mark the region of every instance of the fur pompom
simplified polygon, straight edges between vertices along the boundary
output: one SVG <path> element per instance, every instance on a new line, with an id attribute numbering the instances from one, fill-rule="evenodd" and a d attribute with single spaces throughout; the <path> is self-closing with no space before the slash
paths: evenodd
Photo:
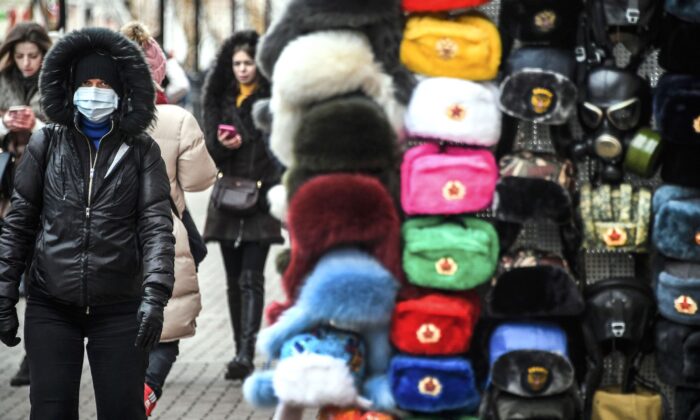
<path id="1" fill-rule="evenodd" d="M 270 206 L 270 212 L 274 217 L 283 222 L 286 222 L 287 218 L 288 203 L 287 196 L 287 191 L 284 185 L 278 184 L 271 188 L 270 189 L 267 194 L 267 198 Z"/>
<path id="2" fill-rule="evenodd" d="M 274 371 L 266 370 L 267 371 L 255 372 L 244 381 L 243 388 L 243 393 L 245 400 L 255 407 L 273 407 L 279 402 L 273 387 L 273 379 Z"/>
<path id="3" fill-rule="evenodd" d="M 309 353 L 304 353 L 281 360 L 277 366 L 273 378 L 274 388 L 280 400 L 285 403 L 295 405 L 317 407 L 329 404 L 340 406 L 349 406 L 355 404 L 358 400 L 358 394 L 354 384 L 354 380 L 344 360 L 327 356 Z"/>
<path id="4" fill-rule="evenodd" d="M 121 32 L 128 38 L 134 41 L 140 45 L 142 45 L 149 41 L 152 37 L 149 31 L 141 22 L 137 21 L 131 21 L 125 25 L 121 28 Z"/>
<path id="5" fill-rule="evenodd" d="M 263 132 L 268 133 L 271 131 L 272 123 L 272 115 L 270 109 L 270 99 L 261 99 L 253 104 L 252 113 L 254 123 L 257 128 Z"/>

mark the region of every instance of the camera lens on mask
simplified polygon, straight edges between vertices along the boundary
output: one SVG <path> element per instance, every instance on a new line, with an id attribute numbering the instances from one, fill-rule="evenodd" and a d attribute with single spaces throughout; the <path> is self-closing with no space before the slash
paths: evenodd
<path id="1" fill-rule="evenodd" d="M 610 161 L 615 160 L 622 155 L 623 149 L 623 143 L 617 138 L 608 134 L 602 134 L 594 140 L 594 150 L 596 155 L 603 159 Z"/>

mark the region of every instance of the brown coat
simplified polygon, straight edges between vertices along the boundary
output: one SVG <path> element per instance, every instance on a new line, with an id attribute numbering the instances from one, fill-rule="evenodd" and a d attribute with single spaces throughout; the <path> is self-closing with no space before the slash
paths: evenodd
<path id="1" fill-rule="evenodd" d="M 202 131 L 192 114 L 177 106 L 171 105 L 157 105 L 157 124 L 149 132 L 161 148 L 162 156 L 166 166 L 171 188 L 171 196 L 177 207 L 178 214 L 182 214 L 185 208 L 184 192 L 197 192 L 209 188 L 215 181 L 217 169 L 206 148 Z M 194 260 L 191 254 L 186 230 L 182 222 L 174 215 L 174 235 L 176 240 L 175 253 L 175 283 L 172 296 L 165 310 L 165 322 L 160 341 L 165 342 L 193 336 L 195 332 L 195 320 L 201 309 L 201 300 Z"/>

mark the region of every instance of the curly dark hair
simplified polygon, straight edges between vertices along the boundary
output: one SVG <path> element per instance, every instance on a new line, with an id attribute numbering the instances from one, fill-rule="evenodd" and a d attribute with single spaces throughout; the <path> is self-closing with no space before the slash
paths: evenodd
<path id="1" fill-rule="evenodd" d="M 8 34 L 4 42 L 0 47 L 0 72 L 5 72 L 17 66 L 12 58 L 15 46 L 19 43 L 24 42 L 30 42 L 35 44 L 41 51 L 44 57 L 51 46 L 52 42 L 45 28 L 34 22 L 23 22 L 16 25 Z"/>

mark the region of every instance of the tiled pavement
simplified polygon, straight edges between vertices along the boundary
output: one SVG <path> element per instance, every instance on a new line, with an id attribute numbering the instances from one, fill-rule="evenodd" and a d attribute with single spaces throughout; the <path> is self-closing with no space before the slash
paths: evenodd
<path id="1" fill-rule="evenodd" d="M 164 392 L 151 418 L 155 420 L 168 420 L 271 419 L 273 410 L 255 410 L 243 400 L 240 385 L 223 379 L 224 366 L 233 355 L 231 333 L 227 307 L 223 266 L 218 246 L 212 243 L 209 248 L 209 255 L 200 267 L 199 277 L 203 303 L 203 309 L 198 319 L 198 329 L 194 337 L 181 341 L 180 355 L 167 381 Z M 10 349 L 0 344 L 0 420 L 23 420 L 29 418 L 29 391 L 27 387 L 13 388 L 9 386 L 9 380 L 19 365 L 23 350 L 20 346 Z M 86 357 L 81 385 L 80 419 L 95 419 L 96 415 L 88 363 Z M 280 247 L 273 247 L 266 269 L 267 282 L 266 297 L 267 301 L 278 298 L 281 294 L 278 277 L 274 272 L 274 255 Z M 200 228 L 204 221 L 209 192 L 188 194 L 187 200 L 191 211 Z M 23 301 L 20 305 L 20 320 L 24 309 Z M 308 411 L 307 419 L 313 418 L 313 413 Z"/>

